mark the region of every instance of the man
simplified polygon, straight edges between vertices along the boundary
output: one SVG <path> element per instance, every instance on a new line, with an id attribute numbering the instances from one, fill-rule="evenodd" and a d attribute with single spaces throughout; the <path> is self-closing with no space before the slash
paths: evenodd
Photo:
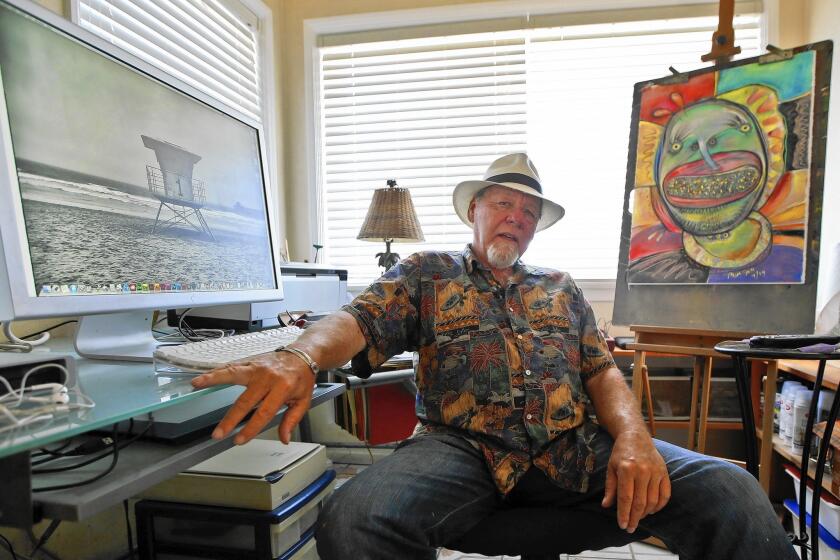
<path id="1" fill-rule="evenodd" d="M 230 365 L 194 379 L 195 387 L 234 382 L 248 386 L 212 435 L 224 438 L 254 406 L 257 411 L 234 440 L 240 444 L 257 435 L 282 404 L 290 405 L 278 429 L 284 443 L 310 405 L 313 361 L 328 369 L 353 361 L 373 368 L 404 349 L 419 351 L 417 412 L 422 426 L 390 456 L 364 470 L 334 493 L 321 515 L 317 535 L 320 558 L 434 559 L 436 547 L 454 543 L 486 516 L 511 505 L 550 506 L 614 517 L 619 528 L 632 534 L 639 528 L 660 538 L 683 559 L 746 559 L 797 558 L 757 481 L 740 468 L 651 439 L 620 371 L 615 367 L 589 305 L 568 274 L 524 265 L 519 260 L 536 233 L 563 217 L 564 208 L 544 196 L 536 169 L 525 154 L 510 154 L 492 162 L 483 180 L 458 184 L 452 197 L 457 215 L 474 230 L 473 241 L 460 253 L 423 252 L 404 259 L 342 310 L 315 324 L 287 350 L 240 365 Z M 597 424 L 587 415 L 590 404 L 595 409 Z"/>

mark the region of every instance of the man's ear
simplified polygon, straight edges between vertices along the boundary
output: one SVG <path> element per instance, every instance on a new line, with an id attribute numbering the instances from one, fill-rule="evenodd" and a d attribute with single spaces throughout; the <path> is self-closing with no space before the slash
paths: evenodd
<path id="1" fill-rule="evenodd" d="M 470 203 L 470 204 L 468 208 L 468 220 L 472 223 L 474 223 L 474 213 L 476 201 L 474 197 Z"/>

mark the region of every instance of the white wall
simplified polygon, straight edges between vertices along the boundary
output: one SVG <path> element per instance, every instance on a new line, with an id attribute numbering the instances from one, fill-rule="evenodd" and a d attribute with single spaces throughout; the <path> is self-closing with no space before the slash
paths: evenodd
<path id="1" fill-rule="evenodd" d="M 831 82 L 831 93 L 826 154 L 826 169 L 824 185 L 821 256 L 819 275 L 818 309 L 832 296 L 840 282 L 840 259 L 837 254 L 840 247 L 840 191 L 840 71 L 837 50 L 840 45 L 840 3 L 836 0 L 809 0 L 805 3 L 808 8 L 805 23 L 805 41 L 809 43 L 827 39 L 834 40 L 834 65 Z"/>

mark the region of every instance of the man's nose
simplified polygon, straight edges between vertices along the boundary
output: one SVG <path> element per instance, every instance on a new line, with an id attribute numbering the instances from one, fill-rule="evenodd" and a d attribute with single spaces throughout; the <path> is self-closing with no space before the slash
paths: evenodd
<path id="1" fill-rule="evenodd" d="M 524 217 L 524 213 L 522 209 L 515 208 L 511 208 L 506 217 L 506 222 L 517 226 L 521 227 L 525 224 Z"/>

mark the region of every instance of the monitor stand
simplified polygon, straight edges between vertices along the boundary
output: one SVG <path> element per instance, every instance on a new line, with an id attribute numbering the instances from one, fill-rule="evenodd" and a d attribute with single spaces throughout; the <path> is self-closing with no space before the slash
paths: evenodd
<path id="1" fill-rule="evenodd" d="M 81 316 L 75 339 L 75 348 L 79 355 L 91 359 L 152 362 L 152 355 L 159 342 L 154 339 L 152 331 L 153 311 L 146 310 L 108 314 Z"/>

